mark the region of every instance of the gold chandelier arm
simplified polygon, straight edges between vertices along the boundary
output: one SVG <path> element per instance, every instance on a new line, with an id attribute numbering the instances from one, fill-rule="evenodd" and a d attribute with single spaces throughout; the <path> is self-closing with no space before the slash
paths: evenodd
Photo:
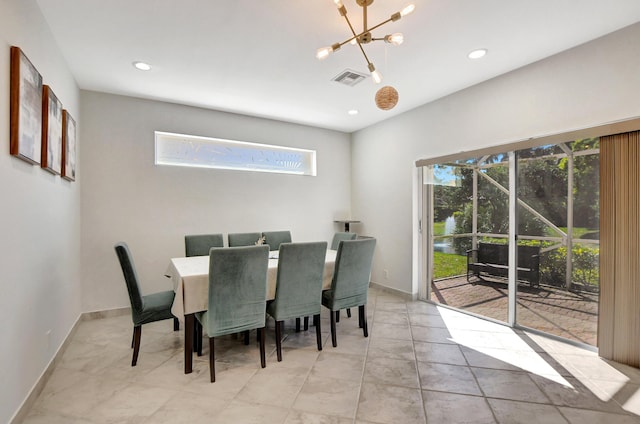
<path id="1" fill-rule="evenodd" d="M 362 46 L 359 40 L 358 39 L 357 43 L 368 65 L 371 65 L 371 63 Z"/>
<path id="2" fill-rule="evenodd" d="M 367 26 L 367 3 L 365 2 L 362 7 L 363 7 L 363 32 L 367 32 L 368 31 Z"/>
<path id="3" fill-rule="evenodd" d="M 393 19 L 391 18 L 388 19 L 370 28 L 366 31 L 363 31 L 363 33 L 366 32 L 370 32 L 389 22 L 393 21 Z"/>
<path id="4" fill-rule="evenodd" d="M 356 33 L 346 13 L 343 14 L 343 15 L 353 35 L 351 38 L 339 44 L 341 46 L 349 42 L 354 39 L 356 40 L 357 44 L 361 51 L 368 65 L 371 65 L 371 63 L 363 48 L 359 39 L 360 35 L 364 34 L 367 31 L 365 31 L 360 34 L 356 34 Z"/>
<path id="5" fill-rule="evenodd" d="M 384 21 L 365 31 L 356 34 L 351 24 L 346 15 L 345 14 L 345 18 L 351 30 L 354 35 L 351 37 L 342 42 L 338 43 L 340 47 L 350 42 L 355 39 L 359 39 L 360 37 L 366 33 L 378 28 L 383 25 L 393 20 L 390 18 L 385 21 Z M 378 40 L 380 39 L 376 39 L 374 40 Z"/>

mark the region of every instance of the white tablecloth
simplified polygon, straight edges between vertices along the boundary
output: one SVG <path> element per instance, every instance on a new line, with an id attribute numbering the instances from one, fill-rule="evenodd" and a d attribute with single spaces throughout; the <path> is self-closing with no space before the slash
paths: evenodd
<path id="1" fill-rule="evenodd" d="M 196 256 L 190 257 L 172 258 L 165 274 L 172 279 L 174 290 L 176 294 L 171 310 L 174 316 L 181 317 L 188 314 L 207 310 L 208 305 L 209 269 L 209 256 Z M 276 252 L 271 252 L 268 266 L 267 285 L 267 300 L 275 299 L 278 259 L 271 259 Z M 323 290 L 330 288 L 334 270 L 337 250 L 327 250 L 323 278 Z"/>

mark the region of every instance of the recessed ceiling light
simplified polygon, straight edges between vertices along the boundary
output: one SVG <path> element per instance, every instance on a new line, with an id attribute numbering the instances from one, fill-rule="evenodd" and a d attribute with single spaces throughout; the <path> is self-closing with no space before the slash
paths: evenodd
<path id="1" fill-rule="evenodd" d="M 478 49 L 469 53 L 468 56 L 471 59 L 478 59 L 483 57 L 487 54 L 488 50 L 486 49 Z"/>
<path id="2" fill-rule="evenodd" d="M 136 61 L 137 62 L 133 62 L 133 66 L 138 69 L 143 71 L 147 71 L 151 70 L 151 65 L 148 64 L 144 62 Z"/>
<path id="3" fill-rule="evenodd" d="M 356 115 L 360 112 L 358 110 L 352 109 L 353 110 L 349 110 L 348 113 L 350 115 Z"/>

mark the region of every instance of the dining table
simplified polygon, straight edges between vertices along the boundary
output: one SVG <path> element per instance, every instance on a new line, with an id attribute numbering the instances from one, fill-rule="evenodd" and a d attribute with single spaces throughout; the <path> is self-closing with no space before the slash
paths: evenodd
<path id="1" fill-rule="evenodd" d="M 172 258 L 164 274 L 172 280 L 175 296 L 171 311 L 174 316 L 182 320 L 185 333 L 184 338 L 184 369 L 185 375 L 192 372 L 195 313 L 206 311 L 208 307 L 209 277 L 209 256 L 193 256 Z M 275 300 L 277 281 L 278 257 L 278 251 L 271 251 L 269 255 L 266 283 L 266 300 Z M 330 289 L 335 265 L 337 251 L 328 249 L 325 256 L 325 263 L 322 290 Z"/>

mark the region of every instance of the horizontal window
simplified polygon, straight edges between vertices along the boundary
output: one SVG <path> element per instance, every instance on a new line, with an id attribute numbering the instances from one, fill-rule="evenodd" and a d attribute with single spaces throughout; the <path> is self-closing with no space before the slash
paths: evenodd
<path id="1" fill-rule="evenodd" d="M 316 150 L 309 150 L 278 146 L 213 138 L 162 132 L 155 131 L 155 165 L 181 166 L 250 171 L 293 174 L 316 176 Z"/>

